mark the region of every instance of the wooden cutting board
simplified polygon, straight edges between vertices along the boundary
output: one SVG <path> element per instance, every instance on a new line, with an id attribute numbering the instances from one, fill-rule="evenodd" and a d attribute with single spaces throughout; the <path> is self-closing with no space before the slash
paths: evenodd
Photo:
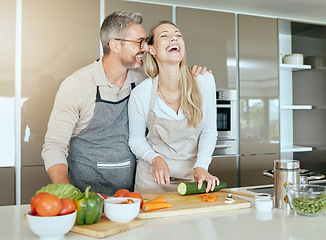
<path id="1" fill-rule="evenodd" d="M 136 218 L 133 221 L 125 223 L 121 223 L 113 222 L 107 219 L 104 214 L 103 215 L 99 222 L 94 224 L 88 225 L 79 225 L 75 224 L 71 231 L 72 232 L 81 234 L 96 238 L 103 238 L 132 229 L 140 226 L 144 224 L 142 219 Z"/>
<path id="2" fill-rule="evenodd" d="M 217 194 L 218 196 L 217 201 L 213 203 L 203 201 L 199 194 L 183 196 L 176 192 L 166 192 L 168 193 L 143 194 L 144 199 L 153 199 L 160 196 L 164 196 L 169 203 L 173 204 L 173 207 L 164 209 L 145 212 L 142 209 L 137 217 L 143 219 L 148 219 L 166 217 L 186 215 L 192 214 L 213 212 L 247 208 L 251 208 L 251 202 L 235 196 L 231 196 L 235 201 L 232 203 L 225 203 L 225 200 L 228 194 L 229 193 L 224 192 L 220 192 L 212 193 L 210 194 Z"/>

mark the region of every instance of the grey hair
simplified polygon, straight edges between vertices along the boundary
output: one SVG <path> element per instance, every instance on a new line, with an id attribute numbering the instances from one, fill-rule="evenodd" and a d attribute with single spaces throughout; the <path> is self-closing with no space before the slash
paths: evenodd
<path id="1" fill-rule="evenodd" d="M 142 22 L 142 17 L 140 13 L 132 12 L 116 11 L 106 17 L 103 22 L 100 29 L 100 39 L 102 44 L 103 50 L 104 55 L 109 54 L 110 50 L 108 45 L 110 40 L 114 38 L 122 38 L 127 34 L 127 30 L 130 25 L 135 23 L 136 24 L 141 24 Z"/>

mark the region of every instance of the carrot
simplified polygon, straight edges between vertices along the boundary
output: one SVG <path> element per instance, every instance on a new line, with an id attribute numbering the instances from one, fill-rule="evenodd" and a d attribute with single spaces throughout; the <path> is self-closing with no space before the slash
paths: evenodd
<path id="1" fill-rule="evenodd" d="M 142 209 L 146 212 L 159 209 L 168 208 L 172 207 L 173 205 L 171 203 L 163 202 L 147 202 L 143 204 Z"/>
<path id="2" fill-rule="evenodd" d="M 158 197 L 154 199 L 148 201 L 145 203 L 166 203 L 167 201 L 165 197 L 159 196 L 161 197 Z"/>
<path id="3" fill-rule="evenodd" d="M 217 198 L 215 197 L 206 197 L 202 199 L 203 201 L 210 202 L 216 202 Z"/>
<path id="4" fill-rule="evenodd" d="M 214 202 L 216 201 L 218 196 L 216 195 L 218 194 L 214 194 L 210 195 L 211 194 L 203 193 L 205 194 L 200 194 L 200 198 L 201 197 L 203 201 L 210 202 Z"/>

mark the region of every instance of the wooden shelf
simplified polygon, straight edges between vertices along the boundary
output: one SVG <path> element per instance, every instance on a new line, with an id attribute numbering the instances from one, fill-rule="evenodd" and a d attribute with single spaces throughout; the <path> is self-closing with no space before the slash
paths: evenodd
<path id="1" fill-rule="evenodd" d="M 281 106 L 280 109 L 283 110 L 307 110 L 312 109 L 312 105 L 290 105 L 288 106 Z"/>
<path id="2" fill-rule="evenodd" d="M 303 70 L 307 70 L 311 69 L 311 65 L 300 65 L 284 64 L 280 64 L 281 71 L 282 70 L 289 70 L 296 71 Z"/>
<path id="3" fill-rule="evenodd" d="M 303 152 L 312 151 L 313 149 L 313 147 L 301 146 L 295 145 L 291 145 L 293 146 L 286 146 L 283 148 L 281 148 L 281 152 Z"/>
<path id="4" fill-rule="evenodd" d="M 326 70 L 326 66 L 312 66 L 311 70 L 312 69 L 319 70 Z"/>

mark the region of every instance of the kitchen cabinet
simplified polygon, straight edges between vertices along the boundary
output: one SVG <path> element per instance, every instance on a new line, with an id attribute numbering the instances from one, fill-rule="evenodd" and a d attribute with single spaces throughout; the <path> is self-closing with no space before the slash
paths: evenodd
<path id="1" fill-rule="evenodd" d="M 276 19 L 261 17 L 244 15 L 240 14 L 238 20 L 239 67 L 240 117 L 240 141 L 239 164 L 240 186 L 244 186 L 262 184 L 271 184 L 273 181 L 262 175 L 262 171 L 273 167 L 273 161 L 279 158 L 279 84 L 279 78 L 278 67 L 279 63 L 278 48 L 278 28 Z"/>
<path id="2" fill-rule="evenodd" d="M 239 186 L 249 186 L 260 185 L 273 184 L 273 179 L 265 176 L 262 174 L 264 170 L 268 170 L 273 169 L 273 164 L 274 160 L 276 160 L 280 159 L 280 154 L 258 154 L 256 155 L 240 156 L 240 181 L 241 185 Z"/>
<path id="3" fill-rule="evenodd" d="M 176 22 L 181 31 L 186 44 L 187 57 L 187 61 L 190 66 L 195 65 L 205 66 L 213 71 L 217 89 L 236 89 L 236 62 L 235 51 L 236 47 L 235 40 L 235 14 L 215 11 L 177 7 L 176 10 Z"/>
<path id="4" fill-rule="evenodd" d="M 52 108 L 57 89 L 63 80 L 77 70 L 95 61 L 100 55 L 99 32 L 98 33 L 100 19 L 99 12 L 100 5 L 99 1 L 84 0 L 60 1 L 52 0 L 46 1 L 38 0 L 34 0 L 23 6 L 22 11 L 22 20 L 23 24 L 22 33 L 22 69 L 21 73 L 22 77 L 21 83 L 22 87 L 21 98 L 21 203 L 28 203 L 35 191 L 45 185 L 51 182 L 45 170 L 41 152 L 48 121 Z"/>
<path id="5" fill-rule="evenodd" d="M 15 19 L 16 1 L 6 0 L 1 0 L 0 15 L 0 36 L 1 40 L 0 49 L 0 73 L 1 71 L 0 80 L 0 109 L 2 116 L 0 119 L 0 148 L 1 156 L 0 167 L 9 167 L 15 165 L 15 124 Z"/>
<path id="6" fill-rule="evenodd" d="M 300 111 L 304 110 L 306 111 L 312 109 L 312 105 L 305 103 L 304 105 L 301 100 L 301 104 L 296 104 L 293 100 L 293 77 L 296 71 L 301 73 L 302 71 L 311 69 L 311 65 L 299 65 L 283 64 L 282 57 L 293 52 L 292 45 L 291 22 L 283 20 L 279 20 L 279 40 L 280 62 L 280 130 L 281 152 L 281 157 L 291 159 L 293 158 L 293 152 L 310 151 L 313 149 L 311 147 L 294 144 L 293 117 L 294 113 Z"/>
<path id="7" fill-rule="evenodd" d="M 21 168 L 21 203 L 24 204 L 28 204 L 35 193 L 38 190 L 44 186 L 50 183 L 51 183 L 51 181 L 46 171 L 44 166 L 27 166 Z"/>
<path id="8" fill-rule="evenodd" d="M 278 31 L 276 19 L 253 16 L 239 15 L 238 23 L 239 29 L 239 78 L 240 100 L 240 155 L 256 154 L 275 153 L 279 153 L 279 84 L 278 86 L 279 78 L 278 67 L 279 63 L 278 50 Z"/>
<path id="9" fill-rule="evenodd" d="M 0 201 L 0 206 L 13 205 L 15 204 L 15 168 L 13 167 L 3 167 L 1 168 L 0 169 L 0 188 L 2 192 L 1 194 Z"/>
<path id="10" fill-rule="evenodd" d="M 325 64 L 326 50 L 325 46 L 326 40 L 325 34 L 326 28 L 324 25 L 311 24 L 286 20 L 280 20 L 280 53 L 284 54 L 299 53 L 304 55 L 304 65 L 298 66 L 290 71 L 284 69 L 285 64 L 281 64 L 280 79 L 281 123 L 281 146 L 282 156 L 290 157 L 300 160 L 302 168 L 308 168 L 312 166 L 315 168 L 322 166 L 321 162 L 324 160 L 323 153 L 326 148 L 326 139 L 325 135 L 326 129 L 325 123 L 326 119 L 326 100 L 324 92 L 326 85 L 326 77 Z M 310 61 L 314 58 L 322 61 Z"/>
<path id="11" fill-rule="evenodd" d="M 281 65 L 280 77 L 281 91 L 280 97 L 281 105 L 281 144 L 282 156 L 295 159 L 300 160 L 301 168 L 309 169 L 326 168 L 325 156 L 326 144 L 326 127 L 325 123 L 326 119 L 326 98 L 325 96 L 326 82 L 325 60 L 326 56 L 326 26 L 322 25 L 291 21 L 287 20 L 280 20 L 280 53 L 284 54 L 299 53 L 304 55 L 304 65 L 299 66 L 291 71 L 284 69 L 285 64 Z M 321 61 L 312 61 L 314 60 L 321 59 Z"/>
<path id="12" fill-rule="evenodd" d="M 144 29 L 147 34 L 148 35 L 152 26 L 162 20 L 168 20 L 172 21 L 172 7 L 168 6 L 153 4 L 134 2 L 118 0 L 106 0 L 105 3 L 105 14 L 106 16 L 110 14 L 115 11 L 125 11 L 138 12 L 142 14 L 143 20 L 142 25 Z"/>
<path id="13" fill-rule="evenodd" d="M 47 127 L 48 119 L 51 112 L 56 92 L 59 86 L 64 79 L 80 68 L 85 66 L 96 60 L 99 56 L 100 51 L 99 40 L 99 2 L 87 0 L 74 0 L 67 2 L 52 0 L 48 1 L 34 0 L 23 6 L 22 19 L 23 24 L 22 35 L 22 76 L 21 139 L 21 150 L 22 166 L 43 165 L 43 161 L 41 157 L 41 152 Z M 47 19 L 43 22 L 41 19 Z"/>
<path id="14" fill-rule="evenodd" d="M 236 156 L 222 157 L 223 156 L 219 157 L 213 157 L 213 158 L 209 167 L 208 171 L 213 175 L 218 177 L 220 181 L 224 181 L 228 184 L 228 188 L 237 186 L 237 160 Z"/>

